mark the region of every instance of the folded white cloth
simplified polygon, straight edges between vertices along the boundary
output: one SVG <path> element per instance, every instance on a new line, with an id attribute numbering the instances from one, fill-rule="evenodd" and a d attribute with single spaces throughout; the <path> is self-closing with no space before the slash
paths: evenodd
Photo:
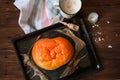
<path id="1" fill-rule="evenodd" d="M 63 18 L 60 13 L 59 10 L 58 10 L 53 7 L 54 5 L 52 4 L 57 3 L 60 1 L 58 0 L 15 0 L 14 4 L 20 11 L 20 13 L 18 23 L 25 33 L 26 34 L 27 34 L 36 30 L 38 30 L 48 26 L 52 24 L 55 24 L 51 21 L 51 17 L 56 17 L 61 20 L 63 20 Z"/>

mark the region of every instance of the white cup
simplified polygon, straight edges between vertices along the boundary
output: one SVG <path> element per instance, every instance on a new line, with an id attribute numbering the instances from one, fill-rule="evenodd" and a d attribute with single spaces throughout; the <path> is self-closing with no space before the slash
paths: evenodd
<path id="1" fill-rule="evenodd" d="M 81 0 L 59 0 L 59 3 L 55 3 L 53 4 L 54 8 L 58 9 L 60 12 L 60 13 L 63 17 L 64 18 L 70 18 L 74 16 L 81 8 L 82 4 Z"/>

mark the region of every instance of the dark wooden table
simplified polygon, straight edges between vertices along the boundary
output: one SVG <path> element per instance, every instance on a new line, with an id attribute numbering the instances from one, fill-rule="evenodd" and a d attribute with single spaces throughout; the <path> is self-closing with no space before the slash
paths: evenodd
<path id="1" fill-rule="evenodd" d="M 88 29 L 96 49 L 97 53 L 98 56 L 102 65 L 103 70 L 97 73 L 80 80 L 120 80 L 120 0 L 83 0 L 83 4 L 80 15 L 81 14 L 83 14 L 85 18 Z M 24 78 L 19 62 L 17 58 L 16 53 L 11 40 L 15 38 L 20 36 L 25 35 L 21 28 L 19 27 L 18 23 L 19 11 L 13 4 L 14 0 L 0 0 L 0 80 L 24 80 Z M 87 19 L 88 14 L 92 12 L 97 12 L 99 15 L 99 20 L 97 24 L 99 25 L 99 27 L 95 27 L 90 24 Z"/>

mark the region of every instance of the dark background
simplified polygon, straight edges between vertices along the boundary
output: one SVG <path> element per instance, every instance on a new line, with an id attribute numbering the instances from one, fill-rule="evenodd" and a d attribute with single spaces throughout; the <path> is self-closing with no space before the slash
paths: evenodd
<path id="1" fill-rule="evenodd" d="M 82 8 L 79 14 L 83 14 L 92 39 L 98 56 L 102 65 L 103 70 L 97 73 L 82 79 L 79 80 L 120 80 L 120 0 L 84 0 L 82 1 L 83 3 Z M 15 50 L 13 46 L 12 40 L 16 38 L 17 37 L 25 35 L 21 28 L 19 27 L 18 23 L 19 11 L 13 4 L 14 0 L 0 0 L 0 80 L 24 80 L 24 77 L 22 72 L 21 67 L 17 58 L 17 56 Z M 92 28 L 92 25 L 87 21 L 87 17 L 90 12 L 97 12 L 99 15 L 99 20 L 97 24 L 99 24 L 99 27 Z M 104 38 L 104 40 L 100 41 L 99 42 L 99 38 Z M 108 48 L 109 45 L 113 46 L 111 47 L 113 48 Z M 109 21 L 111 23 L 106 23 Z M 100 32 L 101 34 L 97 33 Z"/>

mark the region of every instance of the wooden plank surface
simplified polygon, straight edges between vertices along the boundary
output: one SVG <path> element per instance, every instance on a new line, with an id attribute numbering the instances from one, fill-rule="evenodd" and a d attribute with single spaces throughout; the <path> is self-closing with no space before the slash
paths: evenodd
<path id="1" fill-rule="evenodd" d="M 79 14 L 83 14 L 85 18 L 89 31 L 97 52 L 97 54 L 100 60 L 103 67 L 103 70 L 97 73 L 83 79 L 80 80 L 120 80 L 120 0 L 83 0 L 83 5 L 81 10 Z M 0 80 L 24 80 L 24 77 L 18 60 L 16 54 L 15 50 L 13 46 L 12 41 L 13 39 L 20 36 L 25 35 L 21 28 L 19 27 L 18 23 L 19 11 L 13 4 L 14 0 L 0 0 Z M 91 13 L 92 12 L 97 12 L 99 15 L 99 22 L 96 24 L 98 24 L 100 28 L 97 27 L 93 28 L 91 24 L 88 22 L 87 18 L 89 13 Z M 109 21 L 111 23 L 106 23 Z M 102 38 L 103 40 L 98 40 Z M 109 47 L 110 45 L 110 49 Z"/>

